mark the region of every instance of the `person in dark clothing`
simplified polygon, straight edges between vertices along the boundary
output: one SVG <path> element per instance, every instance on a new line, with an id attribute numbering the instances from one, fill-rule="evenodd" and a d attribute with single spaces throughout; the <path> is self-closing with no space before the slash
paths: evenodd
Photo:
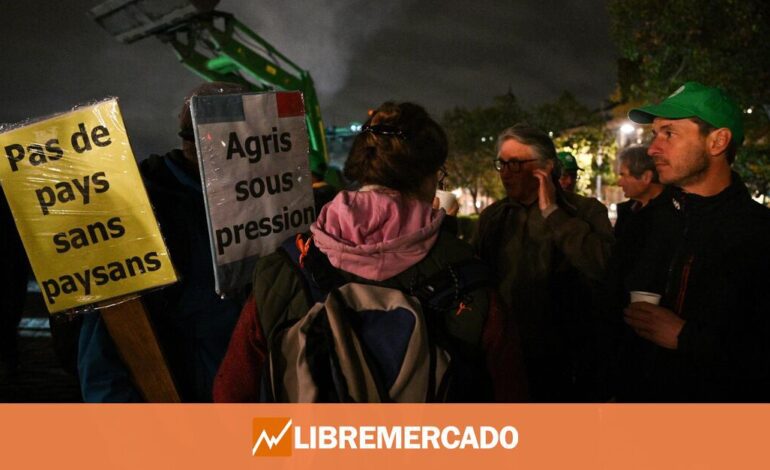
<path id="1" fill-rule="evenodd" d="M 620 174 L 619 183 L 629 200 L 618 205 L 618 217 L 614 227 L 616 246 L 611 263 L 613 274 L 613 280 L 623 283 L 625 292 L 636 290 L 649 290 L 649 287 L 627 277 L 636 263 L 643 263 L 647 260 L 640 258 L 640 251 L 654 228 L 651 222 L 653 215 L 661 205 L 671 204 L 672 190 L 661 184 L 654 162 L 647 154 L 648 147 L 634 146 L 623 150 L 618 157 L 620 164 Z"/>
<path id="2" fill-rule="evenodd" d="M 625 149 L 618 155 L 620 166 L 618 185 L 623 189 L 624 194 L 629 200 L 618 205 L 617 210 L 617 218 L 614 228 L 616 239 L 623 233 L 627 221 L 634 219 L 633 214 L 638 214 L 661 194 L 666 187 L 659 182 L 659 177 L 653 161 L 647 154 L 647 147 L 641 146 L 633 146 Z"/>
<path id="3" fill-rule="evenodd" d="M 598 316 L 593 306 L 595 291 L 604 276 L 614 241 L 606 207 L 597 200 L 566 192 L 559 186 L 560 164 L 552 141 L 545 132 L 525 124 L 518 124 L 503 131 L 498 137 L 496 166 L 508 196 L 486 208 L 479 217 L 478 230 L 474 240 L 479 256 L 491 266 L 496 275 L 497 290 L 521 332 L 522 349 L 527 372 L 531 400 L 537 402 L 596 401 L 602 399 L 596 375 L 596 340 Z"/>
<path id="4" fill-rule="evenodd" d="M 152 320 L 160 344 L 182 400 L 188 402 L 208 402 L 212 400 L 212 386 L 214 377 L 225 352 L 246 294 L 235 293 L 223 299 L 216 295 L 205 209 L 190 115 L 188 97 L 180 116 L 180 134 L 183 148 L 173 150 L 163 156 L 153 155 L 139 164 L 150 200 L 180 280 L 177 284 L 144 294 L 142 298 Z M 81 333 L 79 366 L 83 399 L 88 402 L 122 402 L 141 401 L 141 397 L 131 382 L 130 377 L 119 357 L 99 315 L 86 315 Z M 247 92 L 241 85 L 214 82 L 202 85 L 193 91 L 192 95 Z"/>
<path id="5" fill-rule="evenodd" d="M 566 192 L 574 193 L 576 190 L 576 186 L 578 178 L 577 172 L 583 170 L 578 166 L 574 155 L 568 152 L 558 152 L 557 155 L 561 164 L 561 173 L 559 179 L 559 183 L 562 189 Z"/>
<path id="6" fill-rule="evenodd" d="M 618 205 L 618 217 L 614 227 L 616 246 L 609 264 L 605 290 L 602 297 L 603 317 L 601 340 L 602 357 L 607 358 L 604 363 L 609 396 L 627 397 L 632 390 L 627 390 L 634 382 L 633 376 L 641 367 L 635 359 L 645 355 L 644 351 L 652 347 L 647 341 L 638 338 L 634 330 L 624 323 L 619 313 L 629 302 L 629 291 L 661 292 L 661 288 L 655 285 L 655 279 L 666 274 L 655 271 L 655 263 L 669 247 L 659 245 L 652 251 L 656 256 L 641 255 L 646 245 L 654 236 L 653 231 L 659 229 L 652 223 L 657 214 L 672 207 L 673 188 L 660 184 L 654 161 L 647 153 L 648 147 L 635 146 L 624 149 L 618 156 L 620 171 L 619 183 L 629 200 Z"/>
<path id="7" fill-rule="evenodd" d="M 27 279 L 29 270 L 27 258 L 7 202 L 4 192 L 0 190 L 0 255 L 2 259 L 0 266 L 0 285 L 2 289 L 0 296 L 0 359 L 7 374 L 14 375 L 18 370 L 19 364 L 18 335 L 17 331 L 22 315 L 26 293 Z"/>
<path id="8" fill-rule="evenodd" d="M 624 311 L 624 320 L 637 335 L 632 339 L 645 347 L 629 349 L 635 353 L 629 362 L 637 369 L 627 371 L 618 399 L 624 401 L 707 402 L 767 401 L 770 397 L 770 295 L 764 284 L 770 276 L 770 253 L 763 248 L 770 236 L 770 210 L 753 201 L 739 176 L 730 169 L 743 138 L 741 111 L 722 90 L 688 82 L 660 104 L 631 110 L 629 116 L 634 122 L 652 124 L 653 140 L 648 152 L 654 161 L 662 183 L 675 186 L 673 198 L 654 212 L 652 234 L 639 256 L 650 261 L 634 268 L 636 279 L 647 279 L 649 290 L 663 295 L 659 306 L 644 302 L 631 303 Z"/>

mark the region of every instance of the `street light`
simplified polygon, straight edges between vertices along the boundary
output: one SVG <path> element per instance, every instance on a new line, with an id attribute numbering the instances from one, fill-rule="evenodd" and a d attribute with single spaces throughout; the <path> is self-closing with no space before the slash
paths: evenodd
<path id="1" fill-rule="evenodd" d="M 636 127 L 630 123 L 626 121 L 618 130 L 618 134 L 617 143 L 619 149 L 625 148 L 628 144 L 630 139 L 630 134 L 636 131 Z"/>

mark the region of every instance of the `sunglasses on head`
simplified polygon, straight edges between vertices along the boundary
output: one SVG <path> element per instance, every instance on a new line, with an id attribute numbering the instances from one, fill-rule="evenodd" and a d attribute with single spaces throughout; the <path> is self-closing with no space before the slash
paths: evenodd
<path id="1" fill-rule="evenodd" d="M 369 132 L 376 135 L 390 136 L 394 136 L 405 140 L 407 138 L 406 134 L 402 130 L 395 126 L 383 124 L 379 124 L 375 125 L 365 125 L 361 128 L 361 132 Z"/>

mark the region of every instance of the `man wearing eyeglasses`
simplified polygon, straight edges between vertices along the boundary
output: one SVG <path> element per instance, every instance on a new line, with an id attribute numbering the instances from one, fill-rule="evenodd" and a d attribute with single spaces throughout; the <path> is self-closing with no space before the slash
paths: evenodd
<path id="1" fill-rule="evenodd" d="M 475 243 L 480 255 L 495 270 L 500 295 L 510 310 L 520 332 L 532 400 L 542 402 L 586 401 L 599 399 L 595 351 L 596 337 L 592 303 L 593 289 L 603 277 L 614 240 L 606 209 L 599 201 L 563 191 L 558 183 L 561 169 L 552 140 L 542 131 L 527 125 L 519 124 L 503 131 L 498 138 L 498 154 L 495 163 L 508 197 L 491 205 L 481 214 Z"/>

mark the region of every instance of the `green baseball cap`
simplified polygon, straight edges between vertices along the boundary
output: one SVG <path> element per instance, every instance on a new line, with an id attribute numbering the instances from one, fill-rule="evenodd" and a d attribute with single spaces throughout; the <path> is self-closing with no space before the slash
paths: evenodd
<path id="1" fill-rule="evenodd" d="M 571 153 L 564 151 L 557 153 L 557 157 L 561 163 L 562 167 L 565 171 L 575 171 L 582 170 L 577 164 L 575 157 Z"/>
<path id="2" fill-rule="evenodd" d="M 684 84 L 668 97 L 658 104 L 631 109 L 628 114 L 629 119 L 639 124 L 650 124 L 657 117 L 669 119 L 680 119 L 697 117 L 717 128 L 727 128 L 731 130 L 733 138 L 739 146 L 744 140 L 744 131 L 741 110 L 731 98 L 720 88 L 705 86 L 697 82 L 692 81 Z"/>

